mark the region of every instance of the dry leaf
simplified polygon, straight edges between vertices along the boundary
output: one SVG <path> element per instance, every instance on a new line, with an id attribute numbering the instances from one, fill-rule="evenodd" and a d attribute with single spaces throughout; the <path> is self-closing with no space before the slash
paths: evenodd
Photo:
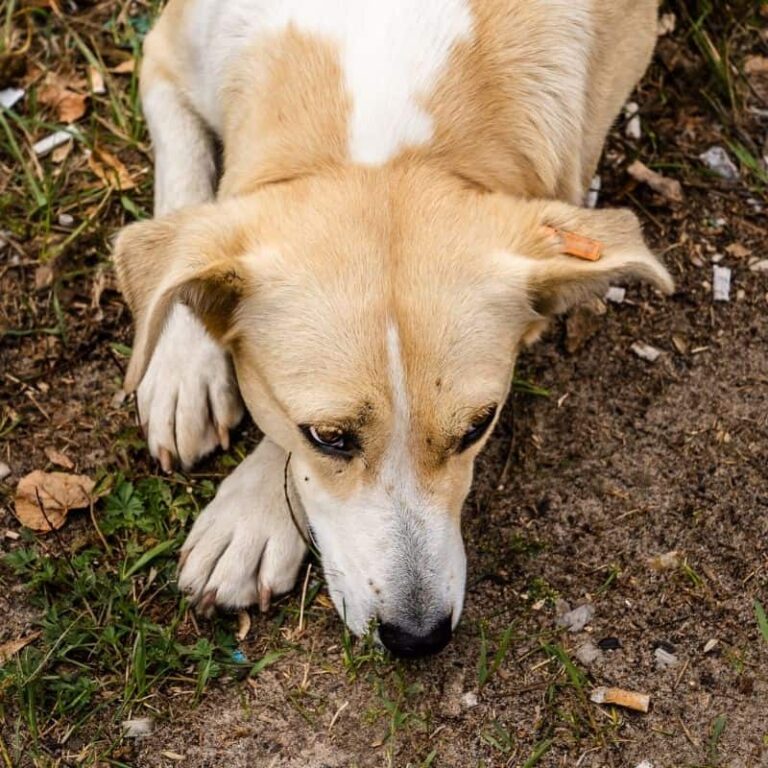
<path id="1" fill-rule="evenodd" d="M 683 198 L 682 186 L 679 181 L 664 176 L 648 168 L 641 161 L 637 160 L 630 165 L 627 172 L 638 181 L 646 184 L 654 191 L 671 201 L 676 202 L 682 202 Z"/>
<path id="2" fill-rule="evenodd" d="M 87 476 L 56 472 L 47 473 L 37 469 L 21 479 L 16 489 L 15 510 L 16 517 L 24 526 L 36 531 L 46 532 L 62 527 L 70 510 L 88 507 L 93 499 L 92 493 L 96 482 Z"/>
<path id="3" fill-rule="evenodd" d="M 752 55 L 747 58 L 744 65 L 744 71 L 750 84 L 760 98 L 768 103 L 768 57 L 757 55 Z"/>
<path id="4" fill-rule="evenodd" d="M 54 464 L 69 470 L 74 469 L 74 464 L 70 458 L 63 453 L 50 446 L 44 449 L 44 452 L 49 461 Z"/>
<path id="5" fill-rule="evenodd" d="M 728 254 L 736 258 L 745 258 L 751 255 L 751 250 L 746 247 L 742 244 L 738 242 L 735 242 L 725 247 L 725 250 Z"/>
<path id="6" fill-rule="evenodd" d="M 51 154 L 51 158 L 54 163 L 59 164 L 63 162 L 71 153 L 74 147 L 74 141 L 71 140 L 55 148 Z"/>
<path id="7" fill-rule="evenodd" d="M 88 95 L 77 93 L 63 85 L 57 80 L 52 79 L 38 90 L 37 95 L 38 102 L 44 105 L 52 107 L 56 112 L 59 120 L 69 124 L 77 121 L 85 114 Z"/>
<path id="8" fill-rule="evenodd" d="M 133 189 L 136 185 L 127 168 L 115 155 L 105 150 L 96 148 L 88 157 L 88 164 L 94 174 L 108 186 L 113 187 L 121 191 Z"/>
<path id="9" fill-rule="evenodd" d="M 38 631 L 19 639 L 0 644 L 0 664 L 4 664 L 25 647 L 31 643 L 40 636 L 41 632 Z"/>
<path id="10" fill-rule="evenodd" d="M 115 74 L 132 74 L 135 70 L 135 59 L 129 59 L 122 62 L 116 66 L 109 69 L 108 71 Z"/>
<path id="11" fill-rule="evenodd" d="M 35 290 L 42 290 L 51 286 L 54 279 L 54 270 L 50 264 L 40 264 L 35 271 Z"/>

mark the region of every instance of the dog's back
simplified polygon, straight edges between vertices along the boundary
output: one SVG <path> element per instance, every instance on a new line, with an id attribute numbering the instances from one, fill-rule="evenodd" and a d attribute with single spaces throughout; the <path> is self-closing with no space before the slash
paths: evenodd
<path id="1" fill-rule="evenodd" d="M 172 0 L 148 41 L 143 87 L 146 93 L 158 77 L 172 77 L 207 124 L 223 138 L 231 171 L 223 186 L 224 193 L 243 191 L 243 186 L 308 172 L 327 164 L 381 165 L 404 155 L 429 157 L 480 186 L 512 192 L 579 202 L 596 165 L 605 134 L 627 94 L 648 63 L 655 39 L 656 0 L 426 0 L 416 3 L 406 0 L 331 0 Z"/>

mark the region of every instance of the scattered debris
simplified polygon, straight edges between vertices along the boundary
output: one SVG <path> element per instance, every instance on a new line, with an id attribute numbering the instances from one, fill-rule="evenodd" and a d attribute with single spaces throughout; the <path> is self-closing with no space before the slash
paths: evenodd
<path id="1" fill-rule="evenodd" d="M 676 666 L 679 662 L 678 658 L 675 654 L 668 651 L 659 645 L 654 651 L 654 656 L 657 669 L 665 669 Z"/>
<path id="2" fill-rule="evenodd" d="M 48 288 L 53 284 L 54 276 L 54 270 L 51 264 L 45 263 L 37 266 L 35 270 L 35 290 L 39 291 Z"/>
<path id="3" fill-rule="evenodd" d="M 666 553 L 656 555 L 648 559 L 648 564 L 651 569 L 655 571 L 664 571 L 673 570 L 679 568 L 683 560 L 683 554 L 678 550 L 673 550 Z"/>
<path id="4" fill-rule="evenodd" d="M 92 494 L 96 483 L 87 476 L 56 472 L 47 473 L 40 470 L 36 470 L 23 477 L 18 483 L 15 500 L 15 516 L 26 527 L 39 532 L 47 532 L 62 527 L 70 510 L 90 506 L 94 498 Z"/>
<path id="5" fill-rule="evenodd" d="M 627 138 L 634 140 L 639 140 L 642 134 L 641 123 L 639 112 L 639 105 L 633 101 L 629 101 L 624 108 L 624 115 L 627 120 L 624 131 Z"/>
<path id="6" fill-rule="evenodd" d="M 0 91 L 0 107 L 7 109 L 10 109 L 23 98 L 25 94 L 25 90 L 20 88 L 5 88 Z"/>
<path id="7" fill-rule="evenodd" d="M 596 208 L 599 199 L 599 195 L 601 188 L 601 177 L 598 175 L 594 175 L 592 179 L 586 196 L 585 203 L 586 207 L 592 209 Z"/>
<path id="8" fill-rule="evenodd" d="M 580 349 L 595 335 L 602 325 L 600 316 L 605 314 L 606 307 L 598 298 L 599 306 L 594 302 L 589 302 L 578 306 L 569 313 L 566 322 L 566 335 L 565 346 L 568 353 L 572 354 Z"/>
<path id="9" fill-rule="evenodd" d="M 475 708 L 478 704 L 478 698 L 476 693 L 470 691 L 463 694 L 461 700 L 462 705 L 466 708 Z"/>
<path id="10" fill-rule="evenodd" d="M 598 647 L 602 650 L 617 650 L 621 648 L 621 643 L 618 637 L 607 637 L 599 640 L 598 643 Z"/>
<path id="11" fill-rule="evenodd" d="M 638 764 L 635 768 L 654 768 L 653 764 L 648 760 L 643 760 L 642 762 Z"/>
<path id="12" fill-rule="evenodd" d="M 671 12 L 661 14 L 661 15 L 658 21 L 657 34 L 660 38 L 667 35 L 675 31 L 676 25 L 676 15 Z"/>
<path id="13" fill-rule="evenodd" d="M 725 251 L 730 255 L 736 258 L 746 258 L 751 255 L 751 251 L 742 244 L 738 242 L 734 242 L 725 247 Z"/>
<path id="14" fill-rule="evenodd" d="M 0 462 L 0 481 L 4 480 L 9 476 L 10 476 L 12 471 L 8 465 L 4 462 Z"/>
<path id="15" fill-rule="evenodd" d="M 730 301 L 731 277 L 731 269 L 727 267 L 721 267 L 716 264 L 713 268 L 713 301 L 719 301 L 726 302 Z"/>
<path id="16" fill-rule="evenodd" d="M 630 350 L 638 357 L 651 363 L 654 363 L 661 356 L 662 352 L 656 348 L 643 342 L 636 342 L 631 345 Z"/>
<path id="17" fill-rule="evenodd" d="M 654 191 L 673 202 L 682 202 L 683 198 L 682 186 L 679 181 L 664 176 L 652 170 L 640 161 L 636 160 L 627 169 L 629 174 L 638 181 L 646 184 Z"/>
<path id="18" fill-rule="evenodd" d="M 626 295 L 626 289 L 618 286 L 610 286 L 604 297 L 607 301 L 618 304 L 622 304 L 624 302 Z"/>
<path id="19" fill-rule="evenodd" d="M 4 664 L 25 647 L 31 643 L 40 636 L 41 632 L 37 631 L 30 634 L 25 637 L 10 641 L 0 644 L 0 665 Z"/>
<path id="20" fill-rule="evenodd" d="M 755 92 L 763 101 L 768 102 L 768 57 L 760 55 L 752 55 L 747 57 L 744 63 L 744 72 L 751 86 Z"/>
<path id="21" fill-rule="evenodd" d="M 242 642 L 247 636 L 251 628 L 251 618 L 249 612 L 246 610 L 242 610 L 237 613 L 238 623 L 238 628 L 235 636 L 238 641 Z"/>
<path id="22" fill-rule="evenodd" d="M 636 711 L 647 713 L 649 709 L 650 697 L 648 694 L 610 687 L 598 687 L 591 692 L 590 696 L 590 700 L 595 703 L 600 704 L 612 704 Z"/>
<path id="23" fill-rule="evenodd" d="M 58 147 L 71 141 L 76 138 L 76 134 L 73 130 L 62 129 L 51 134 L 35 143 L 32 148 L 34 153 L 39 157 L 44 157 Z"/>
<path id="24" fill-rule="evenodd" d="M 4 533 L 4 538 L 15 541 L 20 538 L 20 534 L 17 531 L 7 530 Z"/>
<path id="25" fill-rule="evenodd" d="M 594 617 L 595 609 L 593 605 L 589 604 L 583 604 L 561 615 L 557 619 L 557 625 L 566 628 L 571 632 L 580 632 L 589 622 Z"/>
<path id="26" fill-rule="evenodd" d="M 768 259 L 762 259 L 750 265 L 750 270 L 754 272 L 768 272 Z"/>
<path id="27" fill-rule="evenodd" d="M 740 175 L 737 167 L 723 147 L 716 145 L 711 147 L 705 152 L 699 155 L 699 159 L 713 172 L 725 180 L 734 181 L 738 179 Z"/>
<path id="28" fill-rule="evenodd" d="M 74 469 L 74 463 L 68 456 L 52 447 L 45 447 L 44 452 L 49 461 L 53 464 L 69 470 Z"/>
<path id="29" fill-rule="evenodd" d="M 736 293 L 736 297 L 737 301 L 743 301 L 746 297 L 746 291 L 743 289 L 738 289 Z"/>
<path id="30" fill-rule="evenodd" d="M 109 68 L 108 72 L 115 74 L 132 74 L 135 70 L 136 59 L 130 58 L 113 67 Z"/>
<path id="31" fill-rule="evenodd" d="M 122 725 L 124 737 L 128 738 L 139 739 L 149 736 L 153 728 L 153 721 L 149 718 L 138 718 L 123 721 Z"/>
<path id="32" fill-rule="evenodd" d="M 586 666 L 590 665 L 600 657 L 600 649 L 590 640 L 584 643 L 577 648 L 574 654 L 575 658 L 581 663 Z"/>
<path id="33" fill-rule="evenodd" d="M 125 165 L 113 154 L 103 149 L 96 148 L 88 154 L 88 164 L 93 173 L 107 186 L 113 187 L 120 191 L 125 191 L 135 188 L 136 184 Z"/>
<path id="34" fill-rule="evenodd" d="M 720 253 L 715 253 L 711 256 L 710 260 L 713 264 L 717 264 L 721 262 L 724 258 L 724 254 Z"/>
<path id="35" fill-rule="evenodd" d="M 713 638 L 708 640 L 703 649 L 703 654 L 709 654 L 715 649 L 719 642 L 717 638 Z"/>
<path id="36" fill-rule="evenodd" d="M 59 215 L 58 220 L 59 225 L 65 227 L 69 227 L 73 226 L 75 219 L 71 214 L 63 213 Z"/>

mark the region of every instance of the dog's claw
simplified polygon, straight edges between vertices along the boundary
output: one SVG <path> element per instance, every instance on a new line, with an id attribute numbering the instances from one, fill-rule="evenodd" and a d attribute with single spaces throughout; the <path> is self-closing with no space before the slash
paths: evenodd
<path id="1" fill-rule="evenodd" d="M 179 559 L 177 570 L 177 574 L 182 570 L 187 560 L 191 550 L 182 550 L 180 554 Z"/>
<path id="2" fill-rule="evenodd" d="M 173 461 L 171 453 L 167 448 L 161 447 L 159 450 L 158 457 L 160 465 L 163 471 L 167 474 L 171 473 L 173 466 Z"/>

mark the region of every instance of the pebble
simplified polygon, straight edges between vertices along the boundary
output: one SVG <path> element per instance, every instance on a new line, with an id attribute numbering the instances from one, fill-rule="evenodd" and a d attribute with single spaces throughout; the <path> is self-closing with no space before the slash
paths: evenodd
<path id="1" fill-rule="evenodd" d="M 461 702 L 464 707 L 469 708 L 475 708 L 478 704 L 478 698 L 476 693 L 470 691 L 463 694 L 461 698 Z"/>
<path id="2" fill-rule="evenodd" d="M 605 295 L 605 299 L 613 303 L 620 304 L 624 302 L 626 295 L 626 289 L 618 286 L 610 286 Z"/>
<path id="3" fill-rule="evenodd" d="M 11 468 L 6 464 L 0 461 L 0 481 L 5 480 L 11 473 Z"/>
<path id="4" fill-rule="evenodd" d="M 708 640 L 703 649 L 703 654 L 707 654 L 712 652 L 718 644 L 719 641 L 715 638 L 711 638 L 713 639 Z"/>
<path id="5" fill-rule="evenodd" d="M 575 608 L 560 616 L 557 620 L 557 624 L 566 628 L 571 632 L 579 632 L 586 626 L 593 617 L 595 612 L 594 606 L 589 604 L 585 604 Z"/>
<path id="6" fill-rule="evenodd" d="M 600 657 L 600 649 L 591 641 L 587 641 L 578 647 L 574 654 L 577 660 L 586 666 L 591 664 Z"/>
<path id="7" fill-rule="evenodd" d="M 642 134 L 641 122 L 639 114 L 639 106 L 636 102 L 630 101 L 624 106 L 624 114 L 627 119 L 624 132 L 628 139 L 639 140 Z"/>
<path id="8" fill-rule="evenodd" d="M 727 267 L 721 267 L 716 264 L 713 268 L 713 300 L 716 301 L 726 302 L 730 301 L 731 277 L 731 269 Z"/>
<path id="9" fill-rule="evenodd" d="M 635 768 L 654 768 L 653 764 L 648 760 L 643 760 L 642 762 L 638 764 Z"/>
<path id="10" fill-rule="evenodd" d="M 654 652 L 655 661 L 658 669 L 665 669 L 676 666 L 679 662 L 677 656 L 661 647 L 657 647 Z"/>
<path id="11" fill-rule="evenodd" d="M 630 350 L 638 357 L 651 363 L 654 363 L 661 356 L 661 351 L 652 346 L 642 342 L 636 342 L 631 345 Z"/>
<path id="12" fill-rule="evenodd" d="M 734 181 L 738 179 L 740 175 L 737 167 L 723 147 L 716 145 L 711 147 L 705 152 L 699 155 L 699 157 L 709 169 L 722 178 L 730 181 Z"/>
<path id="13" fill-rule="evenodd" d="M 69 227 L 73 225 L 75 220 L 73 216 L 67 213 L 63 213 L 59 215 L 58 220 L 59 225 Z"/>
<path id="14" fill-rule="evenodd" d="M 768 272 L 768 259 L 764 259 L 756 262 L 750 265 L 750 270 L 754 272 Z"/>

